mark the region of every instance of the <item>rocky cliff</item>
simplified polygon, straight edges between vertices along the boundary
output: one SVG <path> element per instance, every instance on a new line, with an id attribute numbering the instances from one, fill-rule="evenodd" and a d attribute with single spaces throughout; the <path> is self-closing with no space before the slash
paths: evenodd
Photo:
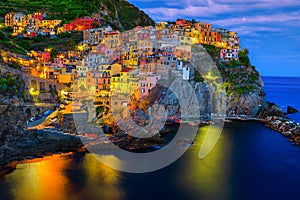
<path id="1" fill-rule="evenodd" d="M 221 67 L 221 72 L 224 84 L 226 90 L 227 102 L 227 115 L 233 115 L 235 114 L 240 115 L 244 115 L 255 116 L 259 113 L 260 109 L 266 105 L 264 89 L 263 88 L 263 82 L 259 74 L 254 67 L 240 66 L 236 67 Z"/>
<path id="2" fill-rule="evenodd" d="M 200 116 L 204 117 L 210 115 L 211 113 L 219 115 L 228 115 L 226 116 L 237 115 L 258 116 L 261 110 L 264 110 L 268 105 L 265 99 L 265 96 L 262 79 L 256 69 L 248 63 L 222 63 L 214 59 L 202 45 L 194 45 L 192 49 L 193 56 L 191 63 L 186 63 L 192 70 L 192 78 L 189 82 L 194 91 L 192 92 L 197 96 L 200 112 Z M 181 106 L 176 96 L 172 94 L 172 90 L 164 89 L 158 94 L 158 89 L 154 89 L 152 97 L 152 102 L 156 101 L 166 106 L 169 111 L 168 115 L 173 115 L 178 114 Z M 180 102 L 184 105 L 194 103 L 192 100 L 191 95 L 185 95 Z M 180 86 L 173 91 L 181 90 L 185 91 L 188 89 Z"/>
<path id="3" fill-rule="evenodd" d="M 7 105 L 1 105 L 0 108 L 0 172 L 1 170 L 1 166 L 4 166 L 13 161 L 20 160 L 37 156 L 42 156 L 46 154 L 65 151 L 67 152 L 76 150 L 81 148 L 82 144 L 79 138 L 71 135 L 59 134 L 47 134 L 47 132 L 38 132 L 37 130 L 33 130 L 29 131 L 24 129 L 26 125 L 26 115 L 21 107 L 15 105 L 9 104 Z"/>

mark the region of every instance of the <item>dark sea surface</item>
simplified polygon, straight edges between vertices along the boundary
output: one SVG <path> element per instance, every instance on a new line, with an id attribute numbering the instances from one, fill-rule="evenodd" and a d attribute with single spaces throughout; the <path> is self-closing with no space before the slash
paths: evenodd
<path id="1" fill-rule="evenodd" d="M 207 129 L 205 126 L 201 128 L 193 146 L 177 161 L 165 168 L 154 172 L 141 174 L 133 174 L 116 171 L 102 164 L 91 154 L 78 154 L 66 156 L 55 155 L 45 158 L 42 162 L 19 164 L 14 172 L 0 178 L 0 199 L 49 199 L 53 200 L 60 199 L 106 199 L 110 200 L 127 199 L 131 200 L 140 199 L 196 199 L 250 199 L 300 199 L 300 148 L 292 145 L 288 139 L 269 129 L 259 122 L 234 122 L 226 124 L 218 142 L 210 154 L 203 159 L 198 159 L 198 153 Z M 299 96 L 300 92 L 300 78 L 285 78 L 263 77 L 269 100 L 277 103 L 284 108 L 290 105 L 300 110 Z M 289 116 L 299 121 L 299 114 Z"/>
<path id="2" fill-rule="evenodd" d="M 262 77 L 263 80 L 265 84 L 265 91 L 267 95 L 267 100 L 271 101 L 269 102 L 274 102 L 278 105 L 282 107 L 282 109 L 286 112 L 287 106 L 291 106 L 295 108 L 300 111 L 300 77 Z M 300 122 L 300 112 L 297 112 L 299 113 L 289 115 L 290 118 L 298 122 Z"/>

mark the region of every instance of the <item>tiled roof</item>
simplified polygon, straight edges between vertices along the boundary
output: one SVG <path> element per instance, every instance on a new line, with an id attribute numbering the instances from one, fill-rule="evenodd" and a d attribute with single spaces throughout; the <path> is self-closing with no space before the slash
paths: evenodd
<path id="1" fill-rule="evenodd" d="M 124 68 L 124 70 L 123 68 L 121 72 L 129 72 L 135 69 L 133 68 Z"/>

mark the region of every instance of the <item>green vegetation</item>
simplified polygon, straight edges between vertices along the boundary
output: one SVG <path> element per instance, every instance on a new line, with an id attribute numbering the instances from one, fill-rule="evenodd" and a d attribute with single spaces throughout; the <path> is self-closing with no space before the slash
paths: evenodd
<path id="1" fill-rule="evenodd" d="M 19 41 L 15 40 L 14 39 L 11 35 L 11 32 L 5 32 L 7 31 L 11 31 L 11 28 L 3 28 L 1 29 L 0 30 L 0 49 L 9 49 L 11 51 L 22 54 L 25 54 L 25 49 L 27 49 L 23 47 L 26 45 L 21 44 Z"/>
<path id="2" fill-rule="evenodd" d="M 43 12 L 47 14 L 47 19 L 61 19 L 64 23 L 68 23 L 79 17 L 90 16 L 93 14 L 99 14 L 102 19 L 102 23 L 110 25 L 115 29 L 124 30 L 129 30 L 139 25 L 143 26 L 150 25 L 154 25 L 154 21 L 136 7 L 124 0 L 50 0 L 8 0 L 0 2 L 0 17 L 4 17 L 5 14 L 9 12 L 22 12 L 26 13 Z M 75 50 L 76 46 L 82 39 L 82 32 L 62 33 L 58 34 L 58 39 L 52 39 L 39 35 L 34 38 L 20 38 L 11 36 L 12 28 L 3 26 L 0 30 L 0 48 L 6 50 L 22 54 L 26 54 L 26 50 L 43 50 L 50 46 L 54 47 L 55 49 L 66 50 Z M 100 27 L 99 23 L 92 23 L 94 28 Z"/>
<path id="3" fill-rule="evenodd" d="M 21 54 L 26 54 L 26 50 L 30 51 L 31 50 L 43 50 L 48 47 L 51 46 L 61 50 L 74 50 L 77 43 L 79 43 L 82 39 L 82 33 L 78 32 L 68 33 L 63 33 L 59 34 L 57 39 L 51 39 L 47 37 L 40 35 L 34 38 L 20 38 L 11 36 L 11 32 L 6 32 L 2 29 L 0 29 L 0 45 L 1 49 Z"/>
<path id="4" fill-rule="evenodd" d="M 51 47 L 47 47 L 52 50 L 50 52 L 51 62 L 55 61 L 54 60 L 54 58 L 56 58 L 59 52 L 58 51 L 55 47 L 49 46 Z"/>
<path id="5" fill-rule="evenodd" d="M 17 12 L 32 13 L 38 11 L 47 13 L 47 19 L 59 19 L 63 20 L 63 23 L 69 23 L 74 19 L 80 17 L 86 16 L 90 16 L 93 14 L 99 13 L 103 20 L 108 22 L 108 23 L 121 30 L 123 29 L 127 30 L 139 25 L 154 25 L 154 21 L 147 15 L 134 6 L 128 2 L 124 0 L 50 0 L 8 0 L 0 2 L 0 16 L 4 16 L 7 12 Z M 118 13 L 119 19 L 115 14 Z M 121 27 L 119 24 L 118 19 L 121 23 Z M 107 11 L 107 15 L 105 14 Z"/>
<path id="6" fill-rule="evenodd" d="M 217 46 L 211 45 L 203 44 L 203 46 L 206 50 L 207 52 L 211 57 L 214 61 L 215 61 L 219 60 L 219 56 L 220 48 L 216 47 Z"/>
<path id="7" fill-rule="evenodd" d="M 22 97 L 25 95 L 24 88 L 25 84 L 23 80 L 19 77 L 14 77 L 9 74 L 5 74 L 0 77 L 0 94 L 11 97 L 14 96 Z"/>
<path id="8" fill-rule="evenodd" d="M 227 94 L 228 95 L 234 94 L 239 95 L 249 94 L 250 93 L 262 87 L 261 85 L 259 73 L 256 70 L 254 66 L 251 66 L 250 60 L 248 56 L 249 52 L 247 49 L 242 49 L 239 53 L 239 61 L 231 61 L 223 62 L 219 63 L 219 69 L 221 74 L 223 78 L 224 84 Z"/>
<path id="9" fill-rule="evenodd" d="M 130 4 L 126 1 L 118 1 L 118 3 L 116 3 L 116 8 L 118 12 L 120 21 L 123 26 L 125 30 L 135 28 L 131 25 L 133 24 L 137 25 L 142 26 L 154 25 L 154 23 L 144 12 L 139 10 L 138 8 L 131 4 Z"/>
<path id="10" fill-rule="evenodd" d="M 194 74 L 194 81 L 197 82 L 203 82 L 204 80 L 204 79 L 198 70 L 195 69 Z"/>
<path id="11" fill-rule="evenodd" d="M 248 56 L 249 52 L 247 49 L 241 49 L 243 50 L 239 51 L 239 60 L 241 64 L 242 65 L 247 67 L 251 67 L 251 65 L 250 60 Z"/>

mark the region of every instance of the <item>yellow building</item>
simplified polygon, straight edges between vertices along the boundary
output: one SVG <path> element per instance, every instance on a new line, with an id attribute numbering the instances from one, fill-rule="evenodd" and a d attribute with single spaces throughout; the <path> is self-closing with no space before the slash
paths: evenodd
<path id="1" fill-rule="evenodd" d="M 13 26 L 14 24 L 14 15 L 17 14 L 13 12 L 11 13 L 7 13 L 5 16 L 5 26 Z"/>
<path id="2" fill-rule="evenodd" d="M 112 78 L 111 85 L 111 89 L 112 93 L 116 95 L 120 95 L 129 96 L 137 92 L 139 87 L 138 83 L 138 79 L 137 77 L 138 73 L 138 69 L 130 68 L 124 68 L 120 73 L 120 75 L 114 75 Z"/>
<path id="3" fill-rule="evenodd" d="M 98 82 L 98 86 L 97 95 L 99 96 L 106 97 L 110 97 L 111 95 L 111 88 L 112 76 L 119 74 L 121 73 L 122 67 L 121 65 L 116 63 L 117 64 L 109 65 L 101 65 L 97 67 L 96 66 L 96 71 L 100 73 L 100 76 Z"/>
<path id="4" fill-rule="evenodd" d="M 67 84 L 72 82 L 72 78 L 71 74 L 67 73 L 65 74 L 60 74 L 59 77 L 58 82 L 63 84 Z"/>
<path id="5" fill-rule="evenodd" d="M 114 49 L 119 47 L 121 44 L 120 32 L 118 31 L 114 31 L 116 32 L 109 32 L 105 34 L 104 35 L 104 39 L 102 43 L 103 43 L 108 46 L 108 48 Z"/>
<path id="6" fill-rule="evenodd" d="M 124 45 L 124 51 L 122 56 L 123 64 L 124 65 L 130 67 L 136 67 L 138 64 L 138 43 L 136 42 L 128 42 L 122 45 Z"/>
<path id="7" fill-rule="evenodd" d="M 42 20 L 40 23 L 40 27 L 53 29 L 61 24 L 62 20 Z"/>
<path id="8" fill-rule="evenodd" d="M 182 50 L 182 51 L 191 52 L 191 50 L 192 38 L 188 36 L 184 35 L 180 35 L 182 36 L 179 36 L 179 46 L 175 48 Z"/>

